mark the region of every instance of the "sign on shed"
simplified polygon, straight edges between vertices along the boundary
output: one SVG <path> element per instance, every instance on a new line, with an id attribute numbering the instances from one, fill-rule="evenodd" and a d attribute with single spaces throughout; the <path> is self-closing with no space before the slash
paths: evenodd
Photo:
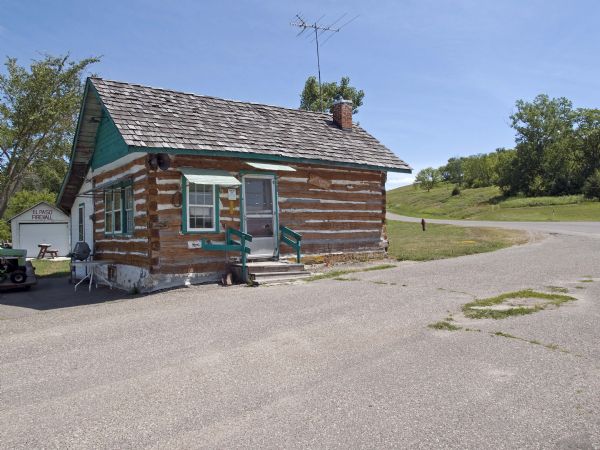
<path id="1" fill-rule="evenodd" d="M 39 251 L 39 244 L 45 244 L 50 245 L 50 250 L 57 250 L 59 256 L 65 256 L 70 252 L 69 237 L 69 217 L 62 211 L 56 207 L 46 202 L 42 202 L 12 217 L 9 221 L 11 225 L 13 248 L 26 249 L 28 257 L 36 257 Z"/>

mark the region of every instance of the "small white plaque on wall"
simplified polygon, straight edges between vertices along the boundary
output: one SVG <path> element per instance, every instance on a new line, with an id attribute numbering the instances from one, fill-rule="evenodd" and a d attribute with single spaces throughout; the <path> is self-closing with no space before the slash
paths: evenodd
<path id="1" fill-rule="evenodd" d="M 189 241 L 187 242 L 189 250 L 190 249 L 198 249 L 202 248 L 202 242 L 199 240 L 195 240 L 197 241 Z"/>
<path id="2" fill-rule="evenodd" d="M 235 201 L 237 198 L 237 192 L 235 188 L 229 188 L 228 191 L 228 200 L 233 201 Z"/>

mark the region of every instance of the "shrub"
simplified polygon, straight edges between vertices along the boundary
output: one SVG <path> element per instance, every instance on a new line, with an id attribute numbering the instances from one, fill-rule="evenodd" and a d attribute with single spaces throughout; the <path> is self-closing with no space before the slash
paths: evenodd
<path id="1" fill-rule="evenodd" d="M 451 193 L 452 196 L 455 196 L 460 195 L 461 192 L 459 186 L 457 185 L 455 185 Z"/>
<path id="2" fill-rule="evenodd" d="M 596 199 L 600 200 L 600 170 L 597 169 L 594 173 L 587 178 L 584 184 L 583 189 L 583 193 L 586 198 L 592 199 Z"/>

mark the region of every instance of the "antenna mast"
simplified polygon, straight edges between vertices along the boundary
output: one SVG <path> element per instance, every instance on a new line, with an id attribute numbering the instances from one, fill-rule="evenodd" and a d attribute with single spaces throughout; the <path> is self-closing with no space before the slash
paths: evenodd
<path id="1" fill-rule="evenodd" d="M 324 45 L 333 35 L 333 34 L 338 32 L 345 26 L 356 19 L 359 16 L 356 16 L 338 28 L 334 28 L 332 27 L 347 15 L 345 13 L 332 23 L 326 26 L 322 26 L 318 23 L 324 16 L 312 23 L 307 22 L 300 14 L 296 14 L 294 19 L 289 25 L 302 29 L 297 35 L 297 37 L 303 34 L 307 29 L 314 30 L 314 38 L 312 40 L 316 42 L 317 64 L 318 68 L 319 100 L 320 110 L 323 111 L 322 90 L 320 60 L 319 37 L 328 32 L 333 33 L 328 37 L 322 45 Z"/>

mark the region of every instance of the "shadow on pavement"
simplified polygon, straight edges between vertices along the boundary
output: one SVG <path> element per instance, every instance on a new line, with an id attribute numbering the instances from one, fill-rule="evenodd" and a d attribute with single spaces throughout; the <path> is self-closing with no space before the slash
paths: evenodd
<path id="1" fill-rule="evenodd" d="M 68 282 L 68 277 L 57 277 L 55 278 L 44 278 L 38 279 L 38 283 L 27 290 L 4 290 L 0 291 L 0 305 L 12 306 L 40 310 L 46 310 L 101 303 L 121 299 L 132 298 L 133 296 L 119 289 L 110 289 L 104 286 L 92 287 L 91 293 L 88 290 L 88 285 L 84 283 L 78 287 L 77 292 L 74 292 L 74 285 Z"/>

